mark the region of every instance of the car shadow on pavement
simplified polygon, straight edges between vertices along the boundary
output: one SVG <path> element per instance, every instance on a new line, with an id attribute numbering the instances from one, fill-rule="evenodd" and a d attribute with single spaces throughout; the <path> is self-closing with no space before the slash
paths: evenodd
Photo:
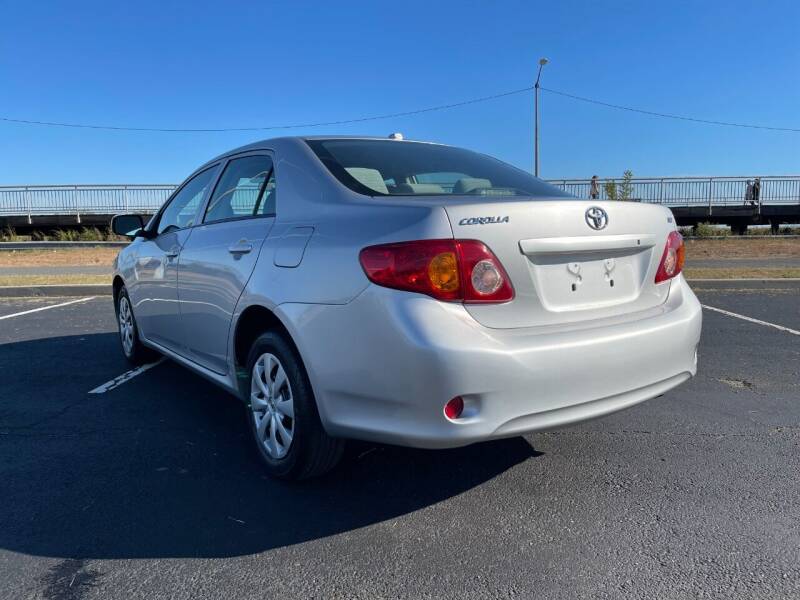
<path id="1" fill-rule="evenodd" d="M 538 454 L 523 437 L 443 451 L 427 451 L 354 443 L 342 464 L 324 478 L 293 484 L 272 480 L 264 474 L 249 444 L 243 407 L 237 400 L 174 363 L 166 362 L 105 394 L 91 395 L 87 391 L 129 368 L 120 356 L 115 333 L 41 339 L 0 345 L 0 364 L 6 380 L 0 395 L 0 479 L 3 491 L 0 507 L 0 548 L 28 554 L 79 560 L 97 558 L 223 557 L 251 554 L 339 534 L 402 516 L 468 491 Z"/>

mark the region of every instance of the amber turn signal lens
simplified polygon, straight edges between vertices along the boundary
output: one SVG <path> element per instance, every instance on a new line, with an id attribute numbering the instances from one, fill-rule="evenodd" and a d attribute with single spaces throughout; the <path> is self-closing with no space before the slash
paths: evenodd
<path id="1" fill-rule="evenodd" d="M 451 252 L 444 252 L 436 255 L 430 262 L 428 266 L 428 274 L 431 284 L 435 289 L 446 292 L 453 292 L 459 289 L 459 284 L 458 265 L 455 253 Z"/>

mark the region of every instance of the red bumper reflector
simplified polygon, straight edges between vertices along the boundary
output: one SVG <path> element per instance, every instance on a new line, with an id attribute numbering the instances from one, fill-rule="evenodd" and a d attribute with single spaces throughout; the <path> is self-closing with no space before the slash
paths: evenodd
<path id="1" fill-rule="evenodd" d="M 448 419 L 455 419 L 459 418 L 463 411 L 464 407 L 464 400 L 460 397 L 456 397 L 447 402 L 444 407 L 444 411 L 445 415 Z"/>

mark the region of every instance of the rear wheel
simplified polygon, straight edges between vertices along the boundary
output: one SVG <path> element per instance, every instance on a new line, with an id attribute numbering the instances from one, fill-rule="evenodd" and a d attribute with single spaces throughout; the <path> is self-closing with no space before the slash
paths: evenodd
<path id="1" fill-rule="evenodd" d="M 257 338 L 250 351 L 248 361 L 248 370 L 250 374 L 250 391 L 247 414 L 249 428 L 259 456 L 270 475 L 279 479 L 295 480 L 318 476 L 332 469 L 340 460 L 344 446 L 344 441 L 328 436 L 321 423 L 312 389 L 303 365 L 294 348 L 283 335 L 276 332 L 267 332 Z"/>
<path id="2" fill-rule="evenodd" d="M 152 350 L 144 346 L 140 340 L 131 302 L 124 285 L 118 293 L 117 298 L 116 310 L 118 321 L 118 326 L 121 345 L 123 353 L 126 359 L 133 364 L 139 365 L 151 362 L 157 358 L 157 354 Z"/>

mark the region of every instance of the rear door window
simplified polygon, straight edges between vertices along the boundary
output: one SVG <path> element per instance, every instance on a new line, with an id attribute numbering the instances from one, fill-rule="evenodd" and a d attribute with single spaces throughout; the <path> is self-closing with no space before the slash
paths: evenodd
<path id="1" fill-rule="evenodd" d="M 275 215 L 276 211 L 276 189 L 275 172 L 273 168 L 268 179 L 262 196 L 256 208 L 255 214 L 263 216 Z"/>
<path id="2" fill-rule="evenodd" d="M 235 219 L 274 214 L 274 201 L 275 191 L 272 161 L 268 155 L 252 155 L 231 160 L 226 167 L 207 206 L 204 221 L 206 223 Z"/>

